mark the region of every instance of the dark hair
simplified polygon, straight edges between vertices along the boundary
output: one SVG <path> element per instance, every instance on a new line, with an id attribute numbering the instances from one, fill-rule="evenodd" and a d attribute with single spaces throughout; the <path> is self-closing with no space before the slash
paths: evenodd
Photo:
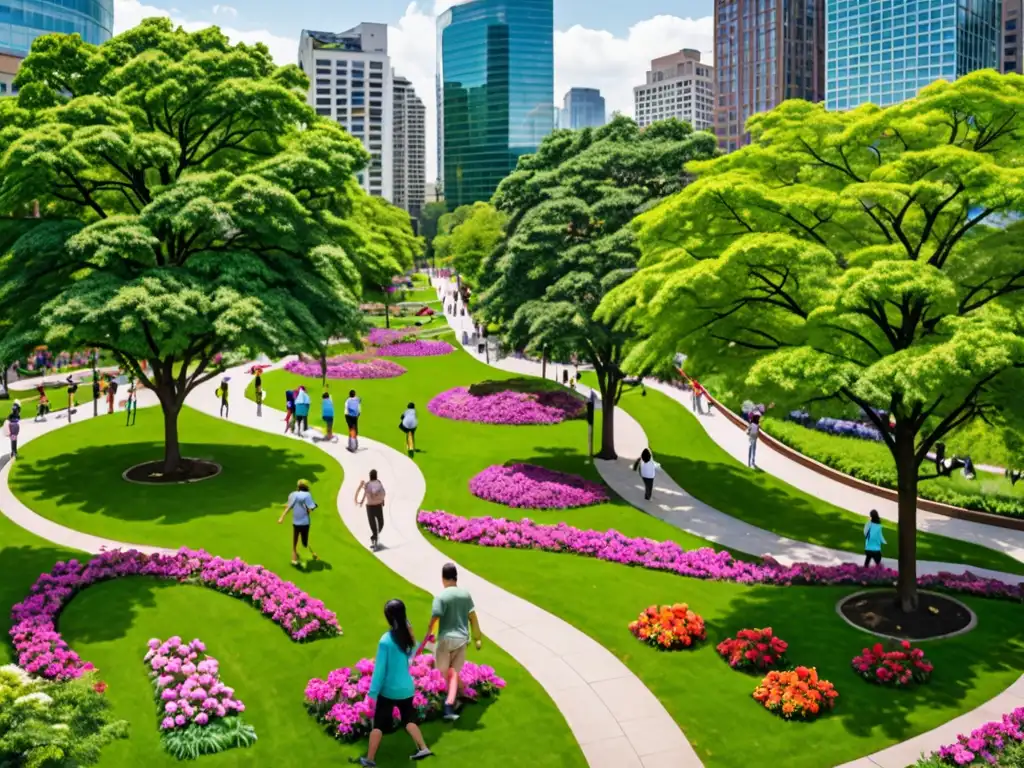
<path id="1" fill-rule="evenodd" d="M 325 391 L 324 391 L 322 395 L 322 399 L 328 399 L 330 396 L 329 392 Z"/>
<path id="2" fill-rule="evenodd" d="M 458 573 L 456 565 L 450 562 L 444 565 L 442 569 L 442 579 L 446 581 L 451 581 L 456 582 L 458 577 Z"/>
<path id="3" fill-rule="evenodd" d="M 369 477 L 371 481 L 376 481 L 378 478 L 378 473 L 376 469 L 371 469 L 369 473 Z"/>
<path id="4" fill-rule="evenodd" d="M 384 610 L 385 617 L 388 622 L 392 639 L 404 653 L 408 654 L 416 645 L 407 618 L 406 606 L 401 600 L 393 599 L 386 604 Z"/>
<path id="5" fill-rule="evenodd" d="M 410 402 L 407 407 L 409 409 L 415 409 L 415 404 L 412 402 Z"/>
<path id="6" fill-rule="evenodd" d="M 872 523 L 876 523 L 880 524 L 880 519 L 878 511 L 873 508 L 870 512 L 870 519 Z"/>
<path id="7" fill-rule="evenodd" d="M 652 459 L 652 455 L 649 449 L 645 448 L 641 454 L 641 461 L 645 462 L 650 462 Z"/>
<path id="8" fill-rule="evenodd" d="M 356 392 L 353 388 L 349 393 L 349 397 L 354 397 L 356 396 Z"/>

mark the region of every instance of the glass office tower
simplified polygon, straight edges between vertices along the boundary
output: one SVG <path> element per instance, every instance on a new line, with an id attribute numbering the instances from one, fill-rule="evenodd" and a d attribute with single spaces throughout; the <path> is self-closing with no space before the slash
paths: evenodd
<path id="1" fill-rule="evenodd" d="M 20 57 L 26 56 L 35 38 L 50 33 L 79 34 L 87 42 L 98 45 L 112 37 L 114 0 L 6 0 L 0 3 L 0 53 Z"/>
<path id="2" fill-rule="evenodd" d="M 606 124 L 606 105 L 605 100 L 598 89 L 574 87 L 570 89 L 564 97 L 562 113 L 559 127 L 573 130 L 589 127 L 600 127 Z"/>
<path id="3" fill-rule="evenodd" d="M 532 153 L 555 126 L 553 70 L 553 0 L 474 0 L 451 8 L 438 18 L 438 165 L 444 192 L 450 210 L 465 204 L 489 199 L 502 179 L 514 169 L 520 155 Z"/>
<path id="4" fill-rule="evenodd" d="M 881 106 L 888 106 L 916 96 L 921 88 L 939 79 L 952 80 L 978 69 L 1000 67 L 1001 0 L 827 0 L 826 20 L 827 30 L 826 103 L 829 110 L 846 110 L 868 102 Z"/>

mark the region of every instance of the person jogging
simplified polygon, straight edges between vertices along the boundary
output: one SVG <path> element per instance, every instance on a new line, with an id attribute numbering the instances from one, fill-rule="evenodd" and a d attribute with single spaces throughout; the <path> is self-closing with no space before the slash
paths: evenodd
<path id="1" fill-rule="evenodd" d="M 311 518 L 310 513 L 318 507 L 311 496 L 309 483 L 305 480 L 298 480 L 296 491 L 290 494 L 286 505 L 277 523 L 282 524 L 289 510 L 292 514 L 293 529 L 292 542 L 292 566 L 299 566 L 298 545 L 301 539 L 302 546 L 308 550 L 314 560 L 319 560 L 318 556 L 309 544 L 309 536 L 311 524 Z"/>
<path id="2" fill-rule="evenodd" d="M 468 591 L 458 586 L 458 571 L 454 563 L 446 563 L 442 569 L 442 590 L 433 600 L 431 616 L 427 633 L 428 641 L 437 629 L 437 644 L 435 652 L 435 667 L 449 684 L 442 717 L 448 721 L 455 721 L 459 717 L 455 710 L 460 686 L 460 675 L 464 665 L 471 632 L 476 649 L 480 650 L 482 646 L 482 636 L 472 597 Z"/>
<path id="3" fill-rule="evenodd" d="M 384 526 L 383 512 L 386 501 L 386 491 L 378 476 L 377 470 L 373 469 L 369 473 L 369 481 L 361 481 L 355 495 L 355 503 L 359 506 L 366 505 L 367 516 L 371 531 L 371 550 L 376 551 L 380 550 L 379 535 Z"/>
<path id="4" fill-rule="evenodd" d="M 349 432 L 348 450 L 355 453 L 358 449 L 358 420 L 361 413 L 361 398 L 357 397 L 355 390 L 350 390 L 348 398 L 345 403 L 345 417 Z"/>

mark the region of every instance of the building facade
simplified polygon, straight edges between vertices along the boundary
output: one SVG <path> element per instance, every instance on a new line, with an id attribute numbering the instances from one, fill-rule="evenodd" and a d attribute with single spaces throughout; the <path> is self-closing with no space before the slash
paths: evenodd
<path id="1" fill-rule="evenodd" d="M 8 95 L 13 92 L 12 83 L 20 61 L 28 54 L 32 43 L 39 36 L 52 33 L 79 34 L 85 42 L 98 45 L 112 37 L 114 0 L 16 0 L 11 2 L 0 4 L 0 96 Z"/>
<path id="2" fill-rule="evenodd" d="M 426 148 L 426 113 L 423 103 L 408 80 L 400 76 L 394 76 L 393 81 L 393 203 L 409 212 L 412 219 L 417 219 L 425 202 Z"/>
<path id="3" fill-rule="evenodd" d="M 1024 0 L 1003 0 L 1002 13 L 1002 72 L 1009 72 L 1024 73 L 1024 29 L 1020 28 L 1024 20 Z"/>
<path id="4" fill-rule="evenodd" d="M 921 88 L 939 79 L 951 81 L 974 70 L 1002 67 L 1003 16 L 1000 0 L 877 0 L 869 3 L 855 0 L 827 0 L 827 90 L 826 105 L 831 110 L 851 109 L 865 103 L 887 106 L 915 97 Z"/>
<path id="5" fill-rule="evenodd" d="M 437 22 L 438 165 L 441 185 L 451 210 L 461 205 L 489 199 L 502 179 L 514 169 L 521 155 L 532 153 L 555 126 L 553 39 L 553 0 L 470 0 L 439 15 Z"/>
<path id="6" fill-rule="evenodd" d="M 563 107 L 560 114 L 559 128 L 574 129 L 603 126 L 607 122 L 605 100 L 598 89 L 573 87 L 567 92 L 563 100 Z"/>
<path id="7" fill-rule="evenodd" d="M 715 93 L 714 68 L 701 62 L 701 52 L 691 49 L 685 49 L 676 53 L 652 60 L 644 85 L 634 87 L 634 113 L 637 122 L 642 128 L 656 121 L 674 117 L 688 123 L 696 130 L 708 130 L 714 126 Z"/>
<path id="8" fill-rule="evenodd" d="M 714 13 L 716 89 L 715 129 L 721 148 L 731 151 L 749 142 L 745 127 L 747 119 L 757 113 L 770 110 L 786 99 L 797 98 L 815 102 L 825 99 L 825 31 L 824 0 L 716 0 Z M 887 0 L 844 0 L 851 4 L 876 5 Z"/>

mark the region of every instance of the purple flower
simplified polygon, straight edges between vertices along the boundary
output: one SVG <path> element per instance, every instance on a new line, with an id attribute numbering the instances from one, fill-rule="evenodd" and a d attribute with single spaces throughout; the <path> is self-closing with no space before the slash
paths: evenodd
<path id="1" fill-rule="evenodd" d="M 585 409 L 585 402 L 566 391 L 521 392 L 509 390 L 483 395 L 474 395 L 466 387 L 458 387 L 438 394 L 428 404 L 428 409 L 434 415 L 455 420 L 491 424 L 520 425 L 543 424 L 555 424 L 581 415 Z"/>
<path id="2" fill-rule="evenodd" d="M 1000 721 L 989 722 L 975 729 L 968 735 L 959 735 L 956 743 L 941 747 L 935 754 L 943 762 L 956 765 L 993 765 L 998 763 L 1000 754 L 1013 742 L 1024 742 L 1024 707 L 1020 707 L 1004 715 Z"/>
<path id="3" fill-rule="evenodd" d="M 424 357 L 448 355 L 454 352 L 454 347 L 446 341 L 416 340 L 389 344 L 378 348 L 377 354 L 382 357 Z"/>
<path id="4" fill-rule="evenodd" d="M 393 361 L 359 355 L 348 355 L 327 360 L 327 379 L 379 379 L 394 378 L 406 374 L 406 369 Z M 319 378 L 323 372 L 319 363 L 299 360 L 287 362 L 284 368 L 288 372 L 307 377 Z"/>
<path id="5" fill-rule="evenodd" d="M 515 464 L 508 466 L 496 465 L 489 467 L 470 480 L 469 489 L 477 497 L 516 508 L 544 509 L 582 507 L 609 501 L 603 485 L 575 475 L 554 471 L 543 467 L 527 464 Z"/>

